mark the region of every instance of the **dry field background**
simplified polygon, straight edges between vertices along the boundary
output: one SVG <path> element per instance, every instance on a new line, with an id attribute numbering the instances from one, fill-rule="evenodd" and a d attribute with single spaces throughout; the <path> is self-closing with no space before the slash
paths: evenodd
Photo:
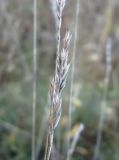
<path id="1" fill-rule="evenodd" d="M 104 113 L 105 120 L 103 125 L 102 134 L 102 138 L 100 150 L 100 154 L 97 160 L 118 160 L 119 158 L 119 104 L 119 0 L 87 0 L 89 1 L 80 0 L 80 5 L 78 23 L 78 27 L 75 64 L 73 93 L 72 120 L 71 131 L 67 131 L 68 121 L 68 113 L 70 85 L 70 79 L 71 71 L 69 71 L 67 83 L 66 87 L 63 93 L 63 108 L 61 120 L 56 131 L 54 139 L 54 148 L 53 150 L 59 159 L 65 159 L 67 147 L 66 145 L 68 136 L 70 136 L 71 140 L 75 138 L 78 128 L 81 123 L 85 124 L 85 128 L 81 135 L 80 140 L 78 140 L 72 156 L 72 160 L 92 160 L 94 156 L 96 145 L 96 140 L 98 133 L 98 127 L 100 116 L 101 105 L 106 101 L 106 107 Z M 32 119 L 32 102 L 33 66 L 33 0 L 0 0 L 0 160 L 31 160 L 31 141 Z M 37 159 L 42 160 L 44 155 L 45 142 L 47 127 L 48 109 L 47 105 L 50 82 L 53 75 L 56 55 L 56 34 L 55 23 L 49 0 L 38 0 L 37 25 L 37 39 L 38 53 L 37 60 L 38 64 L 37 69 L 37 95 L 36 130 Z M 67 3 L 63 13 L 63 23 L 61 33 L 62 38 L 67 27 L 71 30 L 72 34 L 71 44 L 69 49 L 70 53 L 70 60 L 72 56 L 74 41 L 76 7 L 77 1 L 75 0 L 67 0 Z M 106 73 L 106 48 L 109 38 L 111 41 L 111 65 L 112 69 L 109 77 L 109 81 L 106 98 L 104 100 L 105 85 L 104 81 Z"/>

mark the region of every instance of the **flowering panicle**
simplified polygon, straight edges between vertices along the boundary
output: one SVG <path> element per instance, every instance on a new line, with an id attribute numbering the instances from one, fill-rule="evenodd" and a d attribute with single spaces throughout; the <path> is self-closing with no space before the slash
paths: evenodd
<path id="1" fill-rule="evenodd" d="M 64 38 L 64 42 L 63 47 L 60 54 L 57 56 L 56 63 L 56 72 L 53 80 L 51 84 L 50 92 L 51 100 L 50 99 L 51 105 L 50 103 L 51 109 L 52 111 L 50 115 L 51 117 L 51 121 L 50 123 L 54 125 L 51 125 L 51 128 L 54 130 L 56 127 L 59 121 L 61 114 L 61 93 L 63 89 L 65 86 L 66 81 L 67 77 L 67 73 L 69 69 L 70 64 L 68 64 L 68 50 L 70 42 L 71 36 L 70 32 L 68 31 L 67 31 L 65 36 Z"/>
<path id="2" fill-rule="evenodd" d="M 49 160 L 51 152 L 53 141 L 54 131 L 57 126 L 61 116 L 61 112 L 62 110 L 61 105 L 62 101 L 61 94 L 66 82 L 68 70 L 69 70 L 68 55 L 68 50 L 70 42 L 71 36 L 70 32 L 68 31 L 67 30 L 63 40 L 63 45 L 61 48 L 61 34 L 62 16 L 63 10 L 65 6 L 66 2 L 66 0 L 57 0 L 54 2 L 53 2 L 54 0 L 52 0 L 52 5 L 54 5 L 54 9 L 56 6 L 56 13 L 54 13 L 55 17 L 56 17 L 57 31 L 57 46 L 56 61 L 55 72 L 54 77 L 51 84 L 50 91 L 50 102 L 49 106 L 50 109 L 49 124 L 48 132 L 46 149 L 45 154 L 45 160 Z"/>

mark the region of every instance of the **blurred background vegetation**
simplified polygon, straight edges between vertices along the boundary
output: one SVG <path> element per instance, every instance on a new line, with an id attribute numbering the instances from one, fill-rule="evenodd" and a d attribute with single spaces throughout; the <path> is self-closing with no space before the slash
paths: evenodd
<path id="1" fill-rule="evenodd" d="M 65 157 L 67 137 L 70 136 L 72 140 L 75 136 L 77 131 L 77 126 L 81 123 L 85 124 L 85 129 L 82 133 L 80 139 L 77 143 L 72 158 L 74 160 L 92 160 L 94 155 L 96 144 L 96 139 L 98 131 L 98 126 L 100 115 L 101 106 L 104 101 L 104 93 L 105 87 L 104 82 L 106 70 L 106 45 L 109 38 L 111 39 L 112 57 L 111 61 L 112 69 L 109 82 L 108 91 L 106 99 L 106 108 L 104 113 L 105 121 L 103 125 L 100 153 L 98 160 L 119 160 L 119 76 L 119 0 L 87 0 L 89 1 L 80 0 L 80 8 L 78 30 L 77 52 L 76 53 L 74 86 L 73 91 L 72 122 L 72 127 L 70 132 L 67 132 L 68 118 L 68 114 L 70 83 L 70 71 L 69 73 L 68 82 L 65 90 L 63 94 L 63 112 L 60 124 L 56 131 L 54 146 L 56 146 L 57 159 Z M 33 0 L 0 0 L 0 160 L 31 160 L 31 141 L 32 119 L 32 94 L 33 90 L 32 86 L 33 82 Z M 36 116 L 37 157 L 42 160 L 44 149 L 46 135 L 47 117 L 48 114 L 47 107 L 48 92 L 50 83 L 54 70 L 56 47 L 56 43 L 55 34 L 56 34 L 54 18 L 52 12 L 49 0 L 38 0 L 38 14 L 37 18 L 38 22 L 37 40 L 38 50 L 38 55 L 37 60 L 38 64 L 37 77 L 37 118 Z M 73 46 L 74 40 L 74 36 L 76 4 L 77 4 L 76 0 L 68 0 L 63 16 L 62 36 L 67 26 L 72 31 L 72 38 L 70 50 L 70 58 L 72 55 Z"/>

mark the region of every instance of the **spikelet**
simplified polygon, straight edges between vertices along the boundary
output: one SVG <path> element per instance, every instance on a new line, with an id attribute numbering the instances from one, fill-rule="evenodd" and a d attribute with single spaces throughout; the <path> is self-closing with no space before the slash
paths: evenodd
<path id="1" fill-rule="evenodd" d="M 61 114 L 61 93 L 63 89 L 64 88 L 66 83 L 67 75 L 69 68 L 70 64 L 68 64 L 68 50 L 70 42 L 71 36 L 69 31 L 67 31 L 65 36 L 64 38 L 64 42 L 63 47 L 60 54 L 58 56 L 56 62 L 56 72 L 53 80 L 51 84 L 50 92 L 50 96 L 51 100 L 50 98 L 51 105 L 50 103 L 50 108 L 52 111 L 50 115 L 51 116 L 50 120 L 51 120 L 50 124 L 51 123 L 54 125 L 50 125 L 53 130 L 56 128 L 60 118 Z"/>
<path id="2" fill-rule="evenodd" d="M 53 142 L 54 131 L 58 124 L 61 116 L 62 108 L 61 106 L 62 102 L 61 94 L 63 89 L 64 88 L 66 83 L 67 75 L 69 68 L 70 64 L 68 62 L 68 50 L 71 38 L 71 35 L 69 31 L 66 31 L 66 33 L 63 40 L 63 45 L 61 49 L 61 40 L 60 35 L 62 20 L 62 16 L 63 10 L 65 6 L 66 2 L 66 0 L 56 0 L 56 3 L 53 2 L 55 0 L 51 1 L 55 8 L 55 4 L 56 6 L 56 14 L 54 13 L 55 17 L 56 15 L 57 33 L 57 46 L 56 61 L 55 72 L 54 77 L 51 83 L 50 92 L 49 109 L 50 109 L 48 134 L 47 139 L 46 149 L 45 152 L 45 156 L 44 160 L 49 160 L 50 158 L 51 151 Z"/>

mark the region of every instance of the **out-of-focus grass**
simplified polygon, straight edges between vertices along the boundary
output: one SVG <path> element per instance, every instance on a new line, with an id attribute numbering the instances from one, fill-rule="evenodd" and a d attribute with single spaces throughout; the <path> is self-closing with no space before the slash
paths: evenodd
<path id="1" fill-rule="evenodd" d="M 0 98 L 0 135 L 1 139 L 0 148 L 0 158 L 5 159 L 5 155 L 9 156 L 8 157 L 16 160 L 25 159 L 31 158 L 31 144 L 32 116 L 32 82 L 28 83 L 21 83 L 23 84 L 17 83 L 10 83 L 3 87 L 1 87 Z M 40 85 L 38 85 L 37 92 L 37 109 L 36 113 L 37 117 L 36 118 L 37 120 L 36 129 L 38 135 L 38 131 L 39 132 L 44 113 L 44 109 L 47 103 L 47 90 L 48 84 L 47 86 L 47 81 L 40 81 Z"/>
<path id="2" fill-rule="evenodd" d="M 86 159 L 90 160 L 93 156 L 95 148 L 96 142 L 96 137 L 98 130 L 98 126 L 101 106 L 104 100 L 103 99 L 104 89 L 100 86 L 84 85 L 81 89 L 79 97 L 80 101 L 82 102 L 80 107 L 75 109 L 72 116 L 74 125 L 78 122 L 83 122 L 85 125 L 85 129 L 80 142 L 79 142 L 75 152 L 74 155 L 75 159 L 76 157 L 76 160 L 81 159 Z M 117 119 L 118 122 L 118 116 L 117 112 L 118 109 L 113 106 L 116 100 L 117 101 L 116 103 L 119 107 L 118 101 L 119 97 L 119 93 L 117 89 L 115 88 L 109 87 L 108 95 L 107 100 L 107 104 L 106 109 L 104 114 L 105 116 L 105 122 L 103 126 L 102 142 L 101 145 L 100 159 L 103 160 L 107 159 L 112 160 L 112 159 L 117 160 L 117 157 L 119 157 L 117 149 L 119 145 L 118 129 L 119 131 L 118 125 L 115 124 Z M 87 152 L 82 152 L 82 150 L 77 148 L 79 147 L 83 147 Z M 77 156 L 81 156 L 80 158 Z"/>
<path id="3" fill-rule="evenodd" d="M 32 104 L 32 82 L 27 83 L 11 83 L 1 88 L 0 97 L 0 123 L 1 129 L 0 134 L 1 140 L 0 149 L 1 147 L 0 153 L 1 157 L 6 155 L 11 158 L 17 160 L 23 159 L 24 160 L 30 158 L 31 154 L 31 140 Z M 83 85 L 80 91 L 78 98 L 81 103 L 79 107 L 75 106 L 80 103 L 74 103 L 74 107 L 72 114 L 72 128 L 76 124 L 82 122 L 85 124 L 85 129 L 81 139 L 76 148 L 74 154 L 74 160 L 83 159 L 88 159 L 90 160 L 93 155 L 96 141 L 96 137 L 98 124 L 100 113 L 100 107 L 103 100 L 103 88 L 99 87 L 100 86 L 95 87 L 91 85 Z M 112 160 L 110 159 L 118 160 L 114 158 L 118 154 L 117 150 L 119 143 L 118 132 L 118 128 L 113 128 L 114 118 L 112 114 L 112 119 L 105 118 L 107 119 L 104 125 L 103 133 L 103 137 L 101 147 L 101 159 L 107 159 Z M 37 88 L 37 120 L 36 128 L 37 134 L 37 138 L 42 131 L 40 130 L 45 113 L 45 110 L 47 103 L 48 88 L 49 88 L 47 80 L 41 80 Z M 117 89 L 111 88 L 110 87 L 108 96 L 109 100 L 107 102 L 107 109 L 112 108 L 113 101 L 117 100 L 119 97 L 119 93 Z M 63 140 L 66 134 L 61 128 L 62 133 L 61 134 L 61 139 Z M 6 127 L 7 123 L 13 125 L 13 127 Z M 108 112 L 104 114 L 108 117 Z M 68 95 L 65 92 L 64 96 Z M 110 111 L 115 112 L 114 109 Z M 68 99 L 64 97 L 64 100 Z M 63 106 L 65 107 L 65 101 Z M 80 149 L 81 146 L 84 149 Z"/>

